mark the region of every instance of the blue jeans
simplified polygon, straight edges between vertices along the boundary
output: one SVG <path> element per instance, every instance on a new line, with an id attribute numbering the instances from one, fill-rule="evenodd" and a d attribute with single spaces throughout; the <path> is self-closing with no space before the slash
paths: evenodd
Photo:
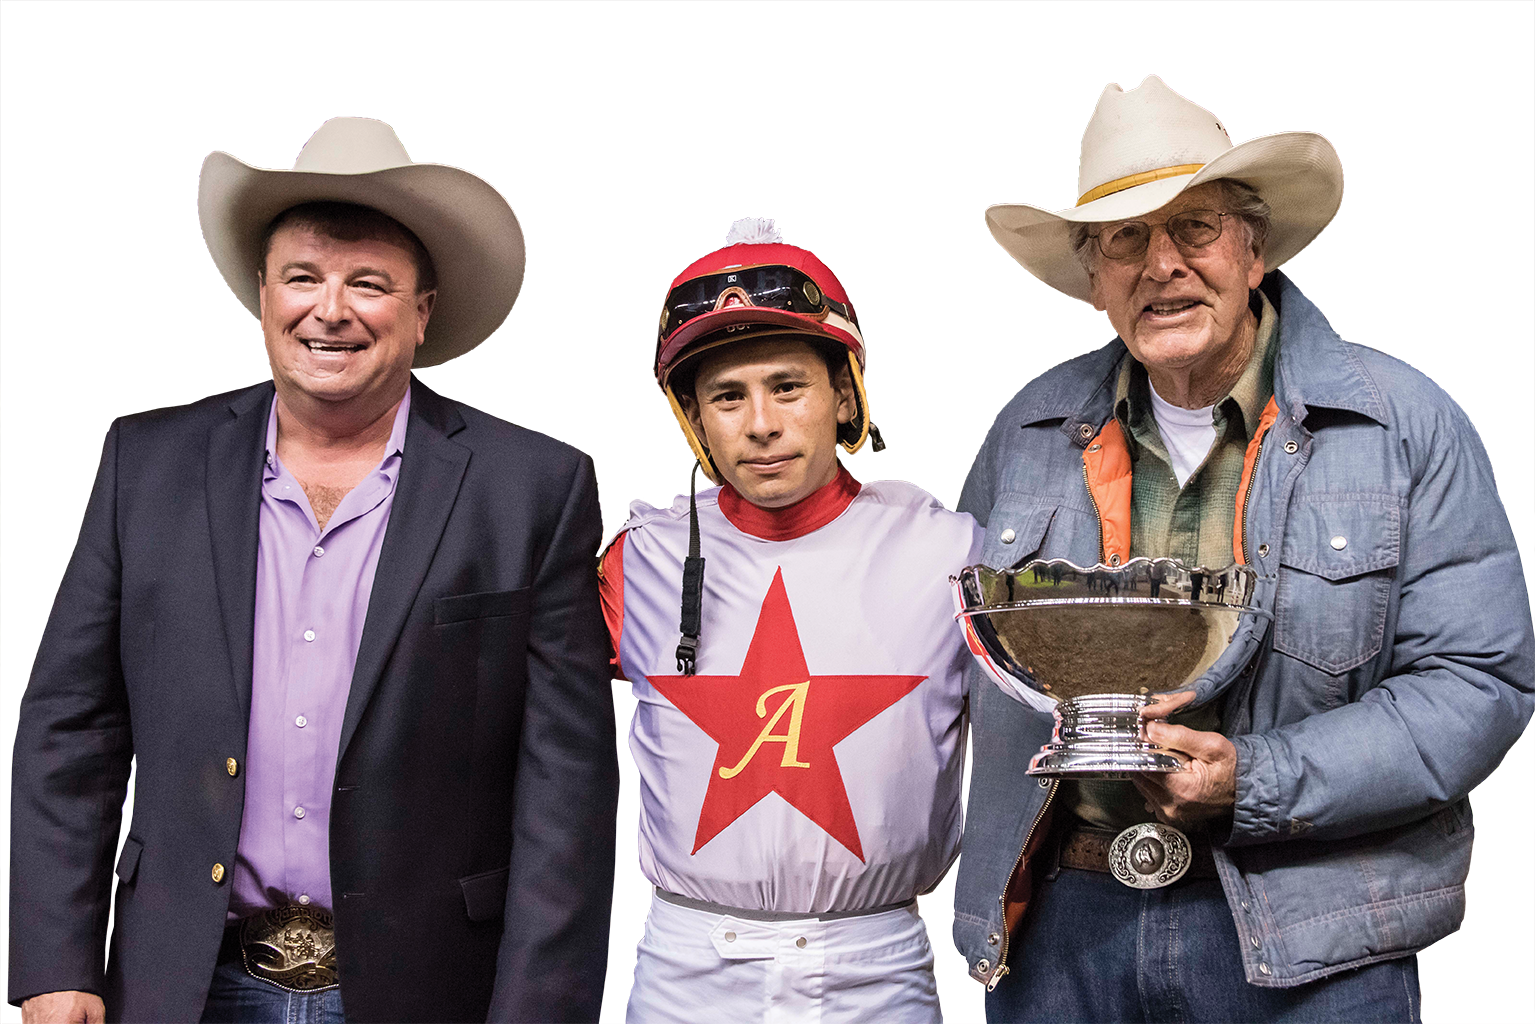
<path id="1" fill-rule="evenodd" d="M 1263 988 L 1245 981 L 1235 924 L 1218 879 L 1187 879 L 1161 890 L 1133 890 L 1107 874 L 1066 868 L 1055 879 L 1041 878 L 1008 956 L 1011 972 L 986 999 L 986 1017 L 989 1022 L 1269 1022 L 1421 1022 L 1416 958 L 1411 956 L 1385 961 L 1292 988 Z"/>
<path id="2" fill-rule="evenodd" d="M 223 959 L 215 969 L 207 1002 L 201 1018 L 203 1024 L 346 1024 L 339 987 L 310 992 L 291 992 L 249 975 L 239 959 Z"/>

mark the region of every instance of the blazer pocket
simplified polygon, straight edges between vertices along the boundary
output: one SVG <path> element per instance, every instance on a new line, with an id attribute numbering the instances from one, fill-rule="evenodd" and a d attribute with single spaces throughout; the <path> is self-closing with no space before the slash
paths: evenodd
<path id="1" fill-rule="evenodd" d="M 458 880 L 464 895 L 467 917 L 472 921 L 485 921 L 499 919 L 504 915 L 509 879 L 509 866 L 465 877 Z"/>
<path id="2" fill-rule="evenodd" d="M 133 885 L 143 848 L 142 841 L 130 835 L 126 840 L 116 865 L 115 872 L 119 878 L 124 884 Z"/>
<path id="3" fill-rule="evenodd" d="M 530 587 L 515 590 L 497 591 L 439 597 L 434 600 L 434 623 L 438 625 L 477 619 L 510 616 L 526 612 L 530 603 Z"/>

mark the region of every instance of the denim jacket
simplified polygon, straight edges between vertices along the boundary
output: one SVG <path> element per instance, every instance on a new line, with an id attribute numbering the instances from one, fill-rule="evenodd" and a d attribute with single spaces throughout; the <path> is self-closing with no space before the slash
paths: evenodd
<path id="1" fill-rule="evenodd" d="M 1278 271 L 1262 285 L 1280 316 L 1273 422 L 1256 451 L 1239 530 L 1247 562 L 1260 574 L 1256 605 L 1273 616 L 1251 619 L 1228 652 L 1196 685 L 1196 702 L 1220 701 L 1222 730 L 1237 747 L 1236 801 L 1229 834 L 1213 850 L 1234 919 L 1247 981 L 1285 988 L 1418 950 L 1459 928 L 1473 835 L 1468 792 L 1493 770 L 1523 730 L 1535 704 L 1535 642 L 1521 564 L 1484 449 L 1463 411 L 1431 381 L 1396 359 L 1340 339 L 1319 310 Z M 1053 556 L 1089 565 L 1100 559 L 1106 537 L 1087 487 L 1083 452 L 1111 418 L 1116 374 L 1128 351 L 1119 339 L 1056 367 L 1027 385 L 1000 413 L 972 467 L 958 507 L 988 527 L 982 560 L 995 568 Z M 1050 736 L 1051 718 L 1005 695 L 978 670 L 970 673 L 974 766 L 956 893 L 955 940 L 975 979 L 990 984 L 1028 964 L 1008 963 L 1004 907 L 1028 896 L 1005 892 L 1035 835 L 1056 788 L 1024 774 L 1029 759 Z"/>

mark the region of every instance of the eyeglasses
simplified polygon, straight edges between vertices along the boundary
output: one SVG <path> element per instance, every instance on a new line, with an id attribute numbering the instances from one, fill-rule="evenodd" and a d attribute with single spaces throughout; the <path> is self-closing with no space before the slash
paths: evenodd
<path id="1" fill-rule="evenodd" d="M 1173 242 L 1182 248 L 1201 248 L 1217 240 L 1221 235 L 1223 217 L 1238 215 L 1209 210 L 1189 210 L 1174 215 L 1166 221 L 1164 226 Z M 1131 220 L 1106 224 L 1095 236 L 1099 250 L 1106 257 L 1112 259 L 1128 259 L 1138 257 L 1147 251 L 1155 224 Z"/>
<path id="2" fill-rule="evenodd" d="M 688 321 L 721 308 L 723 302 L 733 296 L 740 298 L 745 305 L 783 310 L 818 318 L 830 311 L 835 312 L 856 325 L 857 321 L 851 307 L 825 296 L 810 277 L 797 269 L 780 265 L 760 265 L 753 267 L 736 268 L 686 281 L 671 291 L 665 302 L 660 323 L 661 340 L 669 337 Z"/>

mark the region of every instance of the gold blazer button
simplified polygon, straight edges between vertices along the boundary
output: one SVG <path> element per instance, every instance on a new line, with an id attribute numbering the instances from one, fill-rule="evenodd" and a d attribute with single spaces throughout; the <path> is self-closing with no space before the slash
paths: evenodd
<path id="1" fill-rule="evenodd" d="M 229 776 L 234 777 L 238 774 L 238 763 L 235 758 L 231 757 L 226 759 L 226 769 Z"/>
<path id="2" fill-rule="evenodd" d="M 221 863 L 216 863 L 212 866 L 211 873 L 211 878 L 214 883 L 218 884 L 222 882 L 225 876 L 225 866 Z"/>

